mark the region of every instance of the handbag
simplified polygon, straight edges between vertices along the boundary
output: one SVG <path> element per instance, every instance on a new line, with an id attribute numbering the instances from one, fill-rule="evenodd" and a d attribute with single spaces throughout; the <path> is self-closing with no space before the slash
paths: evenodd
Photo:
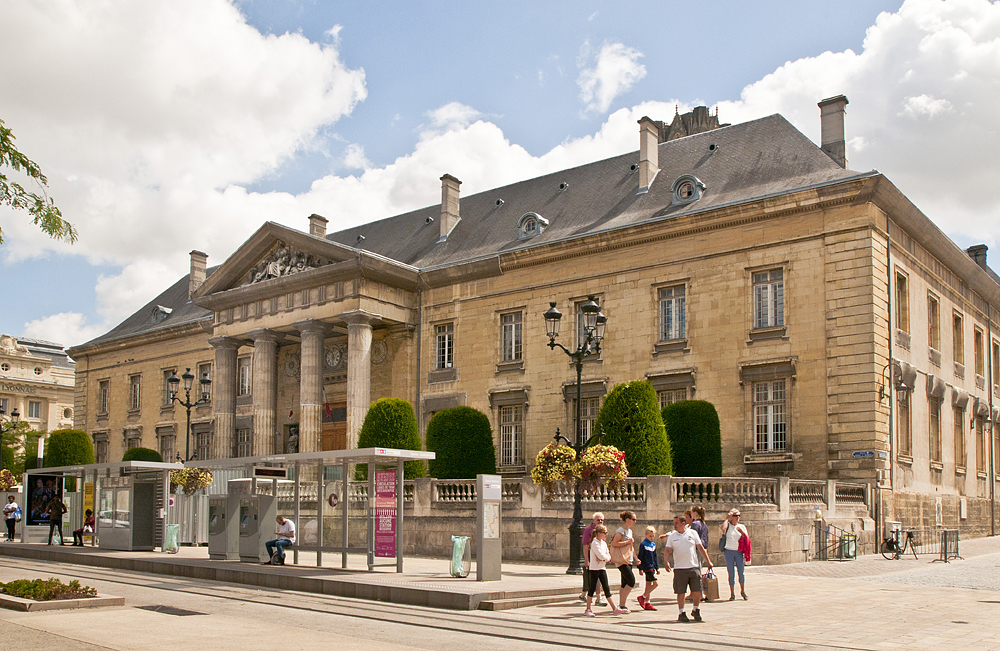
<path id="1" fill-rule="evenodd" d="M 725 550 L 726 542 L 726 533 L 723 533 L 719 540 L 718 546 L 719 552 L 724 554 Z M 728 526 L 727 529 L 728 532 Z"/>
<path id="2" fill-rule="evenodd" d="M 616 547 L 612 544 L 610 547 L 611 563 L 616 567 L 630 564 L 630 560 L 626 557 L 625 552 L 626 546 Z"/>

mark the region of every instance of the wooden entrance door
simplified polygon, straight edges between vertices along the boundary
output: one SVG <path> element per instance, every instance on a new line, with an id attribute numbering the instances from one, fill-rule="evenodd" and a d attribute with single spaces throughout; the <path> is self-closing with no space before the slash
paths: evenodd
<path id="1" fill-rule="evenodd" d="M 347 449 L 347 433 L 346 410 L 346 402 L 334 403 L 330 405 L 329 409 L 324 409 L 323 417 L 322 436 L 322 450 L 342 450 Z"/>

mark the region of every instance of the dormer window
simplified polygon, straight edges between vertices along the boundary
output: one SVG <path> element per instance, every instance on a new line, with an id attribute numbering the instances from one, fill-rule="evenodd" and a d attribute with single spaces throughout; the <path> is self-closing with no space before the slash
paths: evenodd
<path id="1" fill-rule="evenodd" d="M 151 319 L 153 324 L 158 324 L 167 318 L 173 309 L 158 305 L 157 305 L 151 310 Z"/>
<path id="2" fill-rule="evenodd" d="M 541 233 L 548 224 L 548 220 L 535 213 L 527 213 L 520 218 L 518 229 L 519 233 L 518 238 L 522 240 L 529 239 Z"/>
<path id="3" fill-rule="evenodd" d="M 683 175 L 675 180 L 672 186 L 673 199 L 672 204 L 685 204 L 692 203 L 700 199 L 706 187 L 698 178 L 692 175 Z"/>

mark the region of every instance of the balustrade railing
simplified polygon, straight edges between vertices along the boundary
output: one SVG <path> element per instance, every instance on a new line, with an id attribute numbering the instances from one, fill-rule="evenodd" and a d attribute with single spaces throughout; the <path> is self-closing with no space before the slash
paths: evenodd
<path id="1" fill-rule="evenodd" d="M 583 495 L 582 502 L 586 504 L 615 504 L 632 505 L 645 504 L 646 497 L 645 484 L 645 478 L 631 478 L 626 480 L 625 485 L 619 489 L 609 490 L 604 486 L 600 486 L 596 492 Z M 571 484 L 561 484 L 554 485 L 550 492 L 547 488 L 545 494 L 550 504 L 560 504 L 573 503 L 575 495 L 575 486 Z"/>
<path id="2" fill-rule="evenodd" d="M 837 482 L 835 486 L 835 498 L 837 504 L 854 505 L 863 505 L 867 504 L 867 487 L 862 484 L 850 484 Z"/>
<path id="3" fill-rule="evenodd" d="M 672 483 L 672 502 L 681 503 L 717 503 L 754 504 L 777 504 L 777 479 L 741 478 L 673 478 Z"/>
<path id="4" fill-rule="evenodd" d="M 826 503 L 826 494 L 827 482 L 818 480 L 791 480 L 789 483 L 789 503 L 796 504 L 820 505 Z"/>

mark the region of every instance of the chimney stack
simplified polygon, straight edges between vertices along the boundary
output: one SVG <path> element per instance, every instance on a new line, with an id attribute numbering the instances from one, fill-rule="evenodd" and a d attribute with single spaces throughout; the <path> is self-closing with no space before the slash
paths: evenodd
<path id="1" fill-rule="evenodd" d="M 657 123 L 645 116 L 638 121 L 640 137 L 639 160 L 639 193 L 642 194 L 647 192 L 658 171 L 658 157 L 659 129 Z"/>
<path id="2" fill-rule="evenodd" d="M 190 256 L 189 293 L 189 297 L 205 282 L 208 255 L 198 250 L 191 250 Z"/>
<path id="3" fill-rule="evenodd" d="M 440 179 L 442 183 L 442 193 L 440 227 L 440 236 L 439 241 L 445 241 L 455 226 L 460 220 L 460 199 L 459 188 L 461 181 L 449 174 L 444 174 Z"/>
<path id="4" fill-rule="evenodd" d="M 837 164 L 846 169 L 847 165 L 845 134 L 845 117 L 848 100 L 843 94 L 820 101 L 817 106 L 821 109 L 821 147 Z"/>
<path id="5" fill-rule="evenodd" d="M 987 269 L 987 255 L 988 247 L 984 244 L 980 244 L 969 247 L 966 252 L 978 265 L 984 269 Z"/>
<path id="6" fill-rule="evenodd" d="M 310 235 L 321 238 L 325 238 L 326 236 L 328 220 L 325 218 L 317 214 L 313 214 L 309 216 L 309 231 Z"/>

